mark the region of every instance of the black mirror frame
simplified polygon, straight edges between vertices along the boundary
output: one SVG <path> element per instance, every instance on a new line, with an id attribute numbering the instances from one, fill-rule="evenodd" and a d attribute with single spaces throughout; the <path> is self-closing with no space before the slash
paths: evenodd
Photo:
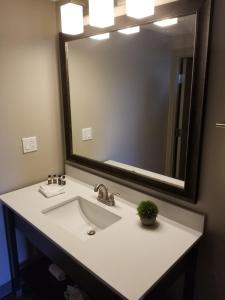
<path id="1" fill-rule="evenodd" d="M 116 17 L 115 26 L 104 29 L 96 29 L 92 27 L 86 26 L 84 34 L 73 36 L 59 33 L 60 59 L 61 70 L 62 90 L 66 152 L 66 161 L 70 164 L 93 173 L 110 179 L 128 186 L 138 186 L 137 190 L 142 191 L 149 190 L 149 194 L 153 191 L 166 194 L 170 196 L 179 198 L 193 203 L 197 203 L 197 197 L 201 143 L 205 96 L 206 92 L 207 74 L 208 48 L 210 31 L 210 25 L 212 10 L 212 0 L 180 0 L 180 1 L 162 5 L 155 8 L 155 15 L 138 21 L 126 16 Z M 185 189 L 178 188 L 167 183 L 163 183 L 156 180 L 108 165 L 97 161 L 73 154 L 72 143 L 72 135 L 71 118 L 69 85 L 67 51 L 66 42 L 75 40 L 106 32 L 112 32 L 122 28 L 150 23 L 161 19 L 186 16 L 186 15 L 197 14 L 195 49 L 191 104 L 187 159 L 185 182 Z"/>

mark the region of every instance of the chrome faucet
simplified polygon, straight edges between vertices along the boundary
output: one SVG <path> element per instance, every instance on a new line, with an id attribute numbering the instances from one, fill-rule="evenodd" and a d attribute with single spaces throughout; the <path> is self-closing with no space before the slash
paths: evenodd
<path id="1" fill-rule="evenodd" d="M 94 188 L 94 192 L 99 192 L 98 195 L 97 200 L 109 206 L 115 206 L 114 194 L 115 195 L 120 195 L 118 194 L 113 193 L 109 195 L 107 187 L 103 184 L 96 184 Z"/>

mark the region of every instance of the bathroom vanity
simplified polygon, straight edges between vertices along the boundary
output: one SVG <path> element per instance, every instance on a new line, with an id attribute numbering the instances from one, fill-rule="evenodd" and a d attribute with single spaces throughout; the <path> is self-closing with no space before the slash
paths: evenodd
<path id="1" fill-rule="evenodd" d="M 66 154 L 65 163 L 73 167 L 101 177 L 100 182 L 108 180 L 115 186 L 120 183 L 122 190 L 129 187 L 132 192 L 143 192 L 138 201 L 142 200 L 143 195 L 150 197 L 157 194 L 167 202 L 176 198 L 176 203 L 184 200 L 195 203 L 197 198 L 200 150 L 204 105 L 211 9 L 212 0 L 183 0 L 156 6 L 154 15 L 141 20 L 135 20 L 124 15 L 116 17 L 115 26 L 104 29 L 96 29 L 86 26 L 84 34 L 75 36 L 59 33 L 60 59 Z M 169 203 L 166 209 L 161 209 L 156 226 L 148 228 L 141 227 L 135 204 L 127 197 L 115 197 L 116 205 L 111 207 L 99 202 L 92 186 L 82 182 L 78 176 L 67 177 L 66 193 L 47 199 L 37 191 L 41 183 L 0 196 L 3 203 L 14 293 L 20 289 L 20 270 L 17 251 L 15 230 L 19 229 L 32 244 L 64 270 L 66 274 L 95 300 L 137 299 L 165 300 L 167 291 L 183 273 L 183 300 L 193 300 L 194 278 L 198 244 L 203 234 L 204 216 L 184 209 Z M 171 19 L 175 22 L 173 27 L 157 27 L 158 20 Z M 139 31 L 134 35 L 124 35 L 120 30 L 137 26 Z M 107 33 L 108 40 L 96 40 L 96 35 Z M 109 192 L 122 192 L 116 189 Z"/>
<path id="2" fill-rule="evenodd" d="M 183 295 L 183 299 L 192 299 L 195 266 L 198 243 L 203 234 L 204 216 L 187 211 L 189 215 L 195 221 L 193 226 L 187 226 L 159 214 L 157 223 L 155 227 L 143 228 L 136 213 L 136 205 L 119 197 L 115 197 L 116 205 L 111 207 L 97 201 L 97 194 L 93 192 L 93 187 L 74 178 L 67 176 L 66 193 L 46 199 L 38 190 L 41 183 L 2 195 L 1 199 L 4 205 L 7 238 L 10 257 L 10 261 L 14 292 L 20 288 L 19 280 L 20 274 L 16 244 L 15 229 L 19 229 L 30 242 L 65 271 L 67 275 L 71 278 L 94 299 L 127 299 L 131 300 L 144 299 L 161 299 L 162 295 L 175 281 L 183 272 L 185 276 Z M 88 235 L 88 230 L 95 226 L 96 235 Z"/>

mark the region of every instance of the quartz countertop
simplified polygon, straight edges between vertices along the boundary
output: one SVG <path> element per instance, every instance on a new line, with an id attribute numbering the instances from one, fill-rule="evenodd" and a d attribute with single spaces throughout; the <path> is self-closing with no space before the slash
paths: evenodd
<path id="1" fill-rule="evenodd" d="M 188 227 L 162 216 L 158 215 L 156 227 L 150 228 L 143 228 L 136 213 L 136 206 L 128 201 L 115 196 L 116 207 L 109 207 L 97 201 L 97 194 L 93 192 L 93 187 L 76 179 L 67 176 L 66 193 L 47 199 L 38 191 L 40 183 L 11 192 L 0 196 L 1 201 L 30 223 L 67 253 L 78 261 L 94 274 L 114 289 L 124 297 L 130 300 L 136 300 L 141 298 L 148 290 L 152 288 L 169 269 L 199 240 L 203 233 Z M 51 207 L 77 196 L 82 197 L 121 217 L 119 221 L 97 234 L 92 238 L 84 241 L 54 223 L 42 212 Z"/>

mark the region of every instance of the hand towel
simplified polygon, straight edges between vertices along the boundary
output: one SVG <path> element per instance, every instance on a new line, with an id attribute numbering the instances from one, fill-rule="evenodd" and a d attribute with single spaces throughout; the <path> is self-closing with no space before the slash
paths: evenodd
<path id="1" fill-rule="evenodd" d="M 63 270 L 59 268 L 56 264 L 51 264 L 48 269 L 49 271 L 52 275 L 53 276 L 59 281 L 64 281 L 66 278 L 66 276 Z"/>
<path id="2" fill-rule="evenodd" d="M 60 194 L 65 193 L 65 187 L 63 186 L 61 186 L 54 184 L 50 185 L 41 185 L 39 188 L 39 192 L 43 194 L 46 198 L 48 198 L 59 195 Z"/>

